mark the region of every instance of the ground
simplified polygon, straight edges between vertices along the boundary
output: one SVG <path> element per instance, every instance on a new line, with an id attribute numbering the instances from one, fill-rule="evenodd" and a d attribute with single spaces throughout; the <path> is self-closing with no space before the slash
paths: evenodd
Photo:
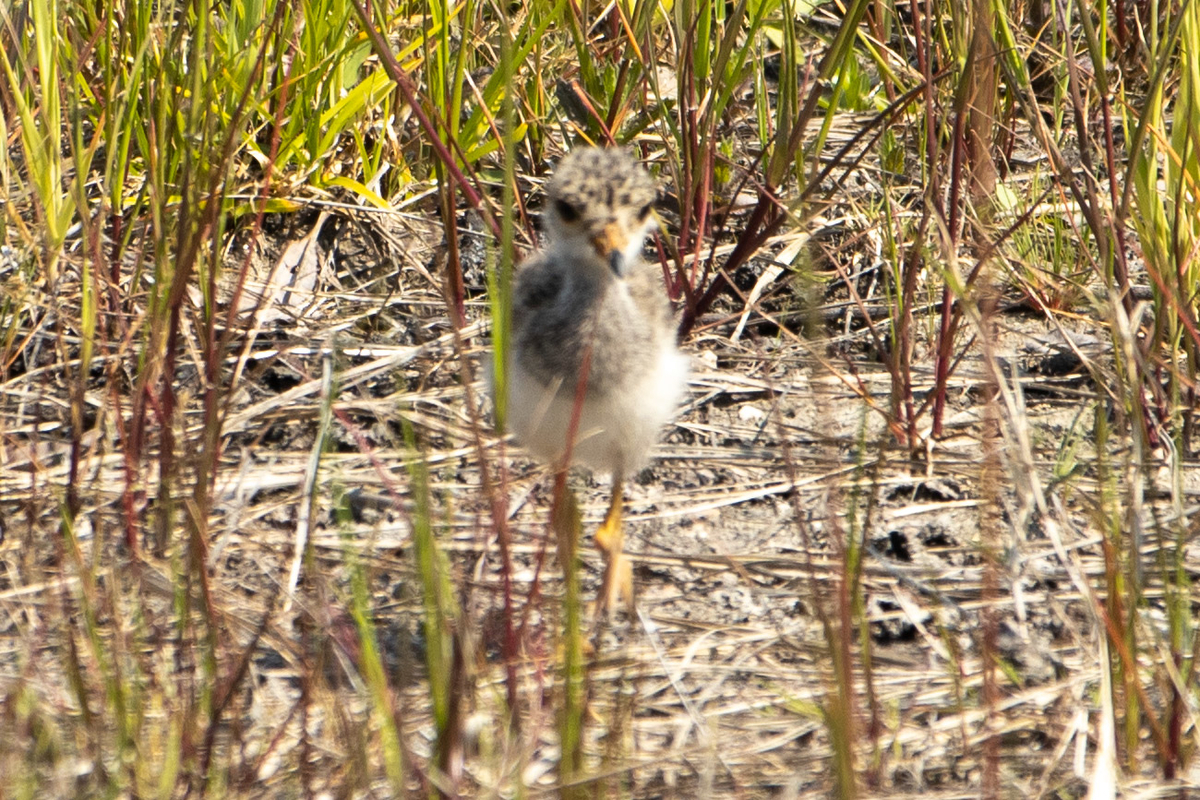
<path id="1" fill-rule="evenodd" d="M 758 301 L 724 298 L 682 341 L 693 366 L 687 401 L 646 470 L 627 486 L 627 549 L 634 559 L 638 609 L 599 624 L 592 640 L 587 752 L 597 774 L 622 796 L 802 797 L 830 790 L 830 722 L 839 686 L 832 655 L 847 643 L 856 762 L 868 792 L 895 797 L 977 796 L 988 738 L 999 746 L 1005 797 L 1083 797 L 1094 770 L 1104 657 L 1095 601 L 1106 585 L 1098 497 L 1107 489 L 1105 466 L 1120 471 L 1128 443 L 1094 453 L 1096 419 L 1114 416 L 1096 382 L 1112 365 L 1104 316 L 1033 311 L 1002 273 L 993 278 L 1000 299 L 991 318 L 963 322 L 942 437 L 932 440 L 926 413 L 910 449 L 889 425 L 888 314 L 871 336 L 861 313 L 889 302 L 865 244 L 870 222 L 844 216 L 786 230 L 735 282 Z M 345 759 L 347 739 L 366 718 L 359 637 L 350 610 L 352 566 L 365 564 L 373 615 L 407 747 L 418 761 L 432 747 L 422 588 L 413 563 L 413 462 L 427 465 L 434 527 L 461 613 L 458 625 L 468 652 L 464 768 L 474 787 L 510 787 L 514 769 L 537 792 L 556 785 L 554 701 L 562 580 L 549 527 L 553 476 L 492 430 L 484 373 L 491 346 L 483 273 L 490 254 L 473 216 L 462 215 L 468 319 L 455 331 L 444 298 L 442 229 L 433 213 L 421 209 L 406 214 L 339 210 L 271 219 L 258 246 L 240 238 L 227 259 L 236 268 L 248 252 L 262 277 L 290 244 L 313 234 L 312 286 L 269 303 L 231 368 L 244 375 L 229 400 L 205 548 L 208 584 L 227 645 L 249 652 L 244 713 L 228 736 L 246 751 L 243 785 L 267 796 L 290 791 L 298 757 L 312 765 L 312 787 L 331 790 L 362 766 Z M 63 561 L 65 542 L 54 535 L 58 511 L 36 485 L 65 486 L 70 440 L 64 433 L 61 377 L 47 353 L 44 366 L 33 358 L 3 388 L 7 444 L 1 488 L 0 677 L 37 674 L 40 692 L 73 703 L 53 652 L 66 633 L 39 629 L 33 620 L 79 579 L 53 569 L 41 588 L 10 577 Z M 161 641 L 161 651 L 132 653 L 146 675 L 164 680 L 195 654 L 177 648 L 170 622 L 179 559 L 157 557 L 148 531 L 138 569 L 105 573 L 111 604 L 140 597 L 144 641 Z M 74 535 L 84 563 L 99 551 L 121 552 L 123 461 L 99 435 L 81 463 L 89 514 Z M 1171 511 L 1192 505 L 1199 475 L 1190 464 L 1146 482 L 1142 515 L 1144 559 L 1177 545 Z M 507 515 L 516 628 L 521 639 L 519 736 L 508 740 L 500 730 L 506 622 L 494 498 Z M 607 479 L 577 472 L 569 478 L 584 520 L 582 587 L 589 601 L 598 592 L 601 561 L 589 538 L 607 506 Z M 910 368 L 918 406 L 932 393 L 940 293 L 932 290 L 918 313 Z M 198 360 L 181 353 L 179 431 L 194 438 L 202 411 Z M 988 700 L 983 683 L 985 625 L 994 622 L 998 696 Z M 329 447 L 314 461 L 327 390 L 334 394 Z M 851 271 L 863 305 L 851 301 L 836 265 Z M 97 373 L 97 398 L 112 390 L 111 377 Z"/>

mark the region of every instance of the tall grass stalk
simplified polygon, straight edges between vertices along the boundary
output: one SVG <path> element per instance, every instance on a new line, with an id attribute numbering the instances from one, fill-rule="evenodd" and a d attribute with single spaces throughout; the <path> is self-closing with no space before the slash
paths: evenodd
<path id="1" fill-rule="evenodd" d="M 504 90 L 501 99 L 501 119 L 503 138 L 503 172 L 501 233 L 497 260 L 487 274 L 489 306 L 492 322 L 492 370 L 494 414 L 497 432 L 503 433 L 507 416 L 513 273 L 516 256 L 514 244 L 516 210 L 519 206 L 516 179 L 516 160 L 518 147 L 516 99 L 511 91 Z M 506 679 L 509 724 L 515 729 L 520 718 L 516 670 L 521 648 L 516 629 L 517 611 L 512 579 L 513 563 L 510 532 L 507 523 L 507 467 L 500 463 L 498 485 L 493 485 L 493 525 L 500 548 L 504 603 L 504 656 L 507 664 Z M 510 87 L 516 72 L 512 39 L 502 30 L 500 34 L 500 72 L 508 78 L 503 85 Z"/>
<path id="2" fill-rule="evenodd" d="M 566 798 L 585 798 L 591 793 L 583 781 L 587 773 L 584 758 L 584 726 L 587 714 L 588 688 L 587 663 L 584 656 L 585 643 L 583 605 L 579 577 L 582 562 L 578 555 L 579 542 L 582 536 L 582 519 L 573 493 L 567 485 L 565 470 L 560 470 L 555 479 L 552 525 L 557 537 L 559 562 L 563 571 L 562 664 L 562 693 L 558 721 L 560 755 L 559 776 L 562 795 Z"/>
<path id="3" fill-rule="evenodd" d="M 456 651 L 462 648 L 457 638 L 460 634 L 460 615 L 449 579 L 449 566 L 437 543 L 433 530 L 433 515 L 427 466 L 418 453 L 414 432 L 407 420 L 404 424 L 405 440 L 412 455 L 409 461 L 410 492 L 414 500 L 412 516 L 413 547 L 418 577 L 421 581 L 423 597 L 426 665 L 428 670 L 429 692 L 436 729 L 437 764 L 454 785 L 461 778 L 462 764 L 461 698 L 455 695 L 462 692 L 454 673 L 462 671 L 461 663 L 456 669 Z"/>
<path id="4" fill-rule="evenodd" d="M 57 0 L 31 4 L 30 10 L 33 29 L 34 63 L 23 60 L 15 67 L 10 61 L 7 51 L 0 57 L 19 118 L 23 151 L 38 202 L 44 238 L 40 243 L 42 264 L 49 286 L 57 283 L 62 246 L 75 213 L 74 193 L 64 188 L 62 106 L 62 87 L 60 83 L 63 73 L 62 35 L 59 26 L 61 16 Z M 23 48 L 17 52 L 25 56 Z"/>
<path id="5" fill-rule="evenodd" d="M 831 79 L 845 60 L 852 57 L 857 28 L 869 4 L 869 0 L 855 0 L 842 19 L 832 42 L 820 60 L 812 79 L 806 82 L 803 102 L 797 96 L 795 107 L 785 101 L 778 104 L 771 141 L 763 146 L 763 174 L 761 183 L 756 182 L 757 201 L 738 236 L 736 245 L 719 271 L 692 289 L 682 315 L 679 329 L 681 337 L 691 331 L 698 318 L 707 311 L 718 298 L 732 290 L 731 275 L 757 252 L 784 223 L 801 215 L 784 206 L 777 195 L 796 164 L 803 156 L 803 138 L 818 109 L 822 95 L 821 82 Z M 781 69 L 790 70 L 798 67 L 798 61 L 782 63 Z M 785 15 L 784 26 L 792 24 L 789 15 Z M 805 197 L 807 189 L 802 186 L 801 197 Z"/>
<path id="6" fill-rule="evenodd" d="M 1152 337 L 1148 345 L 1135 340 L 1136 318 L 1130 319 L 1126 308 L 1114 309 L 1112 328 L 1130 403 L 1125 409 L 1133 448 L 1128 457 L 1128 502 L 1123 514 L 1114 507 L 1109 567 L 1109 616 L 1121 641 L 1115 650 L 1133 655 L 1139 652 L 1139 619 L 1146 576 L 1141 558 L 1142 480 L 1152 451 L 1163 447 L 1172 465 L 1193 447 L 1195 387 L 1200 349 L 1196 287 L 1200 280 L 1195 254 L 1200 240 L 1197 199 L 1200 180 L 1197 128 L 1200 123 L 1200 11 L 1192 3 L 1167 14 L 1164 32 L 1156 25 L 1148 31 L 1147 56 L 1154 70 L 1140 109 L 1122 105 L 1125 129 L 1132 142 L 1133 157 L 1128 168 L 1118 220 L 1132 204 L 1137 208 L 1130 216 L 1138 236 L 1153 289 Z M 1168 732 L 1159 750 L 1160 769 L 1167 778 L 1176 775 L 1180 757 L 1180 687 L 1172 681 L 1169 696 L 1158 708 L 1143 706 L 1129 665 L 1123 660 L 1115 666 L 1113 686 L 1122 686 L 1124 703 L 1113 703 L 1123 711 L 1125 755 L 1130 768 L 1135 757 L 1138 722 L 1144 714 L 1159 715 Z M 1183 664 L 1195 636 L 1193 619 L 1178 601 L 1191 585 L 1174 560 L 1160 558 L 1154 571 L 1164 583 L 1168 623 L 1166 671 Z M 1160 439 L 1150 424 L 1154 407 L 1166 408 L 1170 440 Z M 1180 82 L 1172 96 L 1166 89 L 1167 64 L 1178 58 Z M 1158 523 L 1155 538 L 1165 547 L 1163 554 L 1179 549 L 1169 543 L 1179 535 Z M 1168 354 L 1164 364 L 1151 363 L 1155 353 Z M 1170 469 L 1174 494 L 1177 468 Z M 1151 408 L 1141 401 L 1150 393 Z"/>
<path id="7" fill-rule="evenodd" d="M 351 598 L 351 612 L 358 631 L 358 639 L 361 648 L 359 662 L 363 678 L 371 697 L 374 723 L 378 726 L 385 770 L 392 791 L 399 795 L 406 793 L 404 752 L 397 713 L 378 644 L 377 633 L 374 623 L 365 569 L 351 548 L 347 548 L 346 556 L 350 569 L 352 593 Z"/>

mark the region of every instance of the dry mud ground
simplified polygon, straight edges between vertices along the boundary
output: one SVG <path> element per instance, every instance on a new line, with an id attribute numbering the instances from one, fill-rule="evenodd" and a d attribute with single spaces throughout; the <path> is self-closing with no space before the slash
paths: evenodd
<path id="1" fill-rule="evenodd" d="M 830 745 L 822 713 L 836 687 L 821 616 L 835 611 L 848 537 L 866 543 L 861 579 L 847 594 L 861 600 L 866 626 L 852 633 L 860 766 L 869 792 L 882 796 L 969 797 L 979 794 L 985 739 L 998 735 L 1005 797 L 1082 797 L 1093 770 L 1100 722 L 1101 632 L 1081 586 L 1103 590 L 1099 516 L 1102 471 L 1093 450 L 1096 414 L 1112 414 L 1093 377 L 1109 369 L 1103 313 L 1047 316 L 1004 302 L 991 328 L 965 325 L 957 346 L 966 353 L 951 380 L 945 437 L 911 457 L 884 424 L 892 381 L 831 264 L 838 259 L 876 309 L 883 283 L 861 235 L 872 223 L 842 220 L 783 235 L 738 281 L 741 291 L 761 290 L 754 308 L 732 299 L 704 319 L 684 345 L 694 364 L 687 404 L 665 435 L 653 464 L 627 488 L 627 547 L 634 559 L 640 616 L 621 615 L 595 640 L 588 749 L 618 794 L 639 797 L 798 797 L 830 790 Z M 480 374 L 489 344 L 480 241 L 467 236 L 469 326 L 456 335 L 440 295 L 439 224 L 427 216 L 334 211 L 317 233 L 322 265 L 314 294 L 296 292 L 237 349 L 247 355 L 227 419 L 208 548 L 209 584 L 233 647 L 260 632 L 238 737 L 255 769 L 246 793 L 269 796 L 290 791 L 300 738 L 294 711 L 312 661 L 313 629 L 328 633 L 322 698 L 308 713 L 310 780 L 333 791 L 344 774 L 347 730 L 367 719 L 348 607 L 348 562 L 366 564 L 374 613 L 411 752 L 429 748 L 431 725 L 423 672 L 422 596 L 410 549 L 413 499 L 402 420 L 409 421 L 430 475 L 434 521 L 473 644 L 466 770 L 475 787 L 495 787 L 513 762 L 535 795 L 552 789 L 557 752 L 552 702 L 561 579 L 546 529 L 552 482 L 546 471 L 491 433 Z M 60 584 L 18 581 L 55 562 L 57 507 L 67 470 L 66 389 L 48 346 L 2 388 L 6 458 L 0 496 L 0 684 L 39 672 L 38 689 L 70 706 L 68 690 L 53 657 L 60 634 L 30 622 L 59 602 Z M 507 498 L 516 601 L 526 656 L 519 667 L 523 712 L 521 752 L 498 752 L 504 620 L 500 562 L 480 465 Z M 78 539 L 88 559 L 98 547 L 118 549 L 123 469 L 109 422 L 89 441 L 79 485 L 88 501 Z M 1154 559 L 1160 534 L 1196 504 L 1197 463 L 1186 453 L 1182 487 L 1149 481 L 1140 510 L 1145 558 Z M 171 663 L 171 562 L 155 562 L 149 550 L 139 575 L 111 574 L 147 602 L 146 630 L 162 635 L 161 660 Z M 300 594 L 285 606 L 279 598 L 293 565 L 307 479 L 316 481 L 310 525 L 316 559 L 299 564 Z M 917 315 L 918 340 L 910 366 L 919 405 L 932 385 L 935 309 Z M 982 609 L 996 611 L 1000 696 L 990 711 L 982 699 Z M 181 434 L 198 441 L 197 352 L 181 356 Z M 274 224 L 259 260 L 269 268 L 285 245 L 312 232 L 316 213 Z M 588 532 L 604 514 L 608 481 L 572 476 Z M 330 447 L 313 473 L 326 363 L 336 382 Z M 595 597 L 601 561 L 591 545 L 584 547 L 584 596 Z M 1122 783 L 1129 796 L 1156 795 L 1150 767 Z M 988 544 L 999 558 L 998 585 L 985 595 L 984 552 Z M 1115 442 L 1107 457 L 1118 470 L 1128 444 Z M 1000 436 L 983 446 L 991 407 Z M 998 374 L 1003 401 L 985 402 Z M 97 407 L 112 387 L 97 384 Z"/>

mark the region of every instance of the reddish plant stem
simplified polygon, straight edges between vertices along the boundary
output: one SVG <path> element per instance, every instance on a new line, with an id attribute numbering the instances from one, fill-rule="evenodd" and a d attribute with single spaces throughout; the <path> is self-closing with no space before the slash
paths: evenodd
<path id="1" fill-rule="evenodd" d="M 689 300 L 683 312 L 678 332 L 681 338 L 691 331 L 697 321 L 711 306 L 715 300 L 730 289 L 728 277 L 770 239 L 789 217 L 782 205 L 774 195 L 774 189 L 769 182 L 759 186 L 757 202 L 732 252 L 721 269 L 694 302 Z M 882 131 L 882 126 L 900 114 L 924 88 L 919 86 L 906 93 L 877 116 L 845 145 L 808 184 L 801 194 L 800 203 L 806 203 L 833 171 L 843 165 L 863 138 L 873 130 Z M 865 157 L 868 147 L 864 149 L 846 165 L 846 175 Z M 933 77 L 935 82 L 949 76 L 951 72 L 946 70 Z M 832 188 L 840 187 L 843 176 Z M 807 106 L 801 117 L 810 112 Z M 793 139 L 797 141 L 799 134 L 795 133 Z"/>
<path id="2" fill-rule="evenodd" d="M 953 300 L 949 285 L 943 281 L 940 322 L 937 343 L 937 355 L 933 393 L 934 403 L 932 414 L 931 437 L 938 440 L 943 434 L 943 422 L 950 362 L 950 355 L 957 330 L 957 318 L 952 316 Z M 961 224 L 959 199 L 963 164 L 966 152 L 965 129 L 965 118 L 968 110 L 963 103 L 956 114 L 953 137 L 950 197 L 947 202 L 947 210 L 938 209 L 938 214 L 947 220 L 947 229 L 950 239 L 948 246 L 953 252 L 957 248 Z M 930 170 L 936 172 L 936 166 Z"/>
<path id="3" fill-rule="evenodd" d="M 480 211 L 496 239 L 502 239 L 500 226 L 489 205 L 484 202 L 483 195 L 470 184 L 459 167 L 456 160 L 438 134 L 437 129 L 424 110 L 419 91 L 411 79 L 395 59 L 385 38 L 373 24 L 361 0 L 353 0 L 354 6 L 366 34 L 371 41 L 373 49 L 390 78 L 394 81 L 427 137 L 432 148 L 470 204 Z"/>

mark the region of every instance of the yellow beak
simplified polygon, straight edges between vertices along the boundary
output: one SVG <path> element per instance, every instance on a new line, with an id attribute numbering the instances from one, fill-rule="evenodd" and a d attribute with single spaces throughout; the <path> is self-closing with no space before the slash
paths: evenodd
<path id="1" fill-rule="evenodd" d="M 616 222 L 606 225 L 601 234 L 592 239 L 592 244 L 598 256 L 609 265 L 612 270 L 619 276 L 623 276 L 625 265 L 624 253 L 628 242 Z"/>

